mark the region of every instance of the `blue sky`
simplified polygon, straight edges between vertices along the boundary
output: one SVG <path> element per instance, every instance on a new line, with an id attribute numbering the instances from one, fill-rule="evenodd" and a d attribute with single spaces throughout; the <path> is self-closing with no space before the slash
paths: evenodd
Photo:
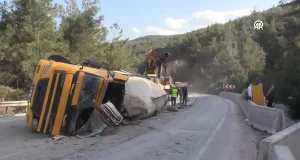
<path id="1" fill-rule="evenodd" d="M 105 16 L 104 25 L 108 27 L 117 22 L 124 31 L 124 37 L 131 39 L 147 35 L 168 35 L 187 32 L 196 29 L 203 28 L 210 24 L 217 22 L 224 23 L 230 19 L 232 19 L 250 14 L 250 12 L 254 7 L 261 10 L 270 9 L 273 5 L 277 5 L 279 0 L 101 0 L 101 14 Z M 55 2 L 64 3 L 64 0 L 54 0 Z"/>

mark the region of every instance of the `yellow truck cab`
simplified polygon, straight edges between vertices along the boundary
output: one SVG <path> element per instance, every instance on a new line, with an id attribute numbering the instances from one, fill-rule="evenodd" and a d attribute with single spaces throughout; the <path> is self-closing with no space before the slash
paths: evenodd
<path id="1" fill-rule="evenodd" d="M 95 65 L 95 62 L 86 61 L 82 66 L 72 64 L 67 60 L 62 57 L 54 55 L 55 56 L 50 56 L 48 60 L 42 59 L 38 62 L 34 75 L 33 82 L 29 90 L 27 111 L 26 116 L 27 127 L 32 128 L 41 133 L 46 133 L 52 135 L 56 135 L 60 134 L 65 135 L 74 135 L 79 128 L 82 127 L 94 110 L 96 108 L 109 101 L 114 105 L 116 109 L 120 111 L 123 101 L 125 90 L 125 83 L 128 79 L 128 76 L 110 71 L 101 67 L 100 63 Z"/>

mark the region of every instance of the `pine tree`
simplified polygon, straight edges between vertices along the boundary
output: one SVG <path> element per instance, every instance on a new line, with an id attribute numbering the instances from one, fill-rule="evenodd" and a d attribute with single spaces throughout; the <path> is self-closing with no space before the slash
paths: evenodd
<path id="1" fill-rule="evenodd" d="M 97 5 L 99 1 L 93 1 L 87 0 L 83 1 L 83 9 L 78 8 L 76 1 L 72 0 L 67 1 L 68 6 L 67 7 L 67 12 L 62 16 L 61 31 L 62 29 L 64 39 L 69 43 L 69 48 L 70 52 L 67 57 L 72 61 L 76 63 L 80 63 L 83 59 L 90 59 L 99 60 L 103 59 L 104 49 L 106 43 L 107 35 L 107 29 L 101 23 L 104 17 L 95 17 L 100 9 Z"/>
<path id="2" fill-rule="evenodd" d="M 2 60 L 4 64 L 11 65 L 11 69 L 7 73 L 6 75 L 12 74 L 9 83 L 10 86 L 25 88 L 30 82 L 37 62 L 40 58 L 46 58 L 54 52 L 57 54 L 61 54 L 65 51 L 63 45 L 58 45 L 55 24 L 55 19 L 57 15 L 57 7 L 52 4 L 50 0 L 39 1 L 27 0 L 21 0 L 17 1 L 13 1 L 12 4 L 11 11 L 7 10 L 7 22 L 6 27 L 2 30 L 4 35 L 6 35 L 6 38 L 2 39 L 8 46 L 0 48 L 5 56 Z"/>

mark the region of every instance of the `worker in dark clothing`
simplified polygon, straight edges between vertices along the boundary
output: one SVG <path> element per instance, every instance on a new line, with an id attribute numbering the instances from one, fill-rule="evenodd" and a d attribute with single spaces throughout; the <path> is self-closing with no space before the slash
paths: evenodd
<path id="1" fill-rule="evenodd" d="M 272 96 L 268 96 L 270 97 L 267 97 L 267 106 L 270 107 L 274 108 L 274 99 L 276 99 Z"/>
<path id="2" fill-rule="evenodd" d="M 183 88 L 181 87 L 180 86 L 179 90 L 180 104 L 184 103 L 183 102 Z"/>
<path id="3" fill-rule="evenodd" d="M 182 90 L 183 94 L 183 103 L 186 107 L 187 103 L 188 91 L 188 90 L 186 86 L 184 87 L 183 88 L 183 92 Z"/>
<path id="4" fill-rule="evenodd" d="M 171 100 L 172 108 L 174 106 L 175 108 L 176 104 L 176 100 L 178 96 L 178 89 L 176 87 L 172 87 L 171 94 Z"/>

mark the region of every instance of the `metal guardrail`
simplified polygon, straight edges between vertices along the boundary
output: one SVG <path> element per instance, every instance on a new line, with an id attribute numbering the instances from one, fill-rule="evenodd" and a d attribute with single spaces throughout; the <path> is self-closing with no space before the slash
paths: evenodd
<path id="1" fill-rule="evenodd" d="M 28 102 L 29 101 L 7 101 L 3 102 L 0 102 L 0 108 L 13 107 L 23 107 L 27 106 Z"/>
<path id="2" fill-rule="evenodd" d="M 3 101 L 5 102 L 0 102 L 0 109 L 3 108 L 5 108 L 5 114 L 8 114 L 8 108 L 11 107 L 26 107 L 28 105 L 28 101 Z"/>

